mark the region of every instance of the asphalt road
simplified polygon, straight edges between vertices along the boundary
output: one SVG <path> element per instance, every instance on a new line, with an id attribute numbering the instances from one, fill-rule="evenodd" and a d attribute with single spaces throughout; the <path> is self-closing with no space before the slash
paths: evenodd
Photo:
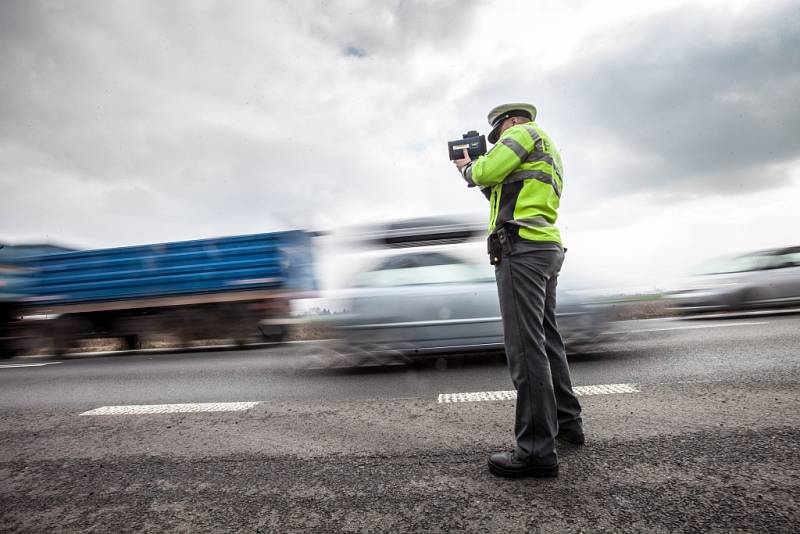
<path id="1" fill-rule="evenodd" d="M 761 316 L 711 321 L 650 320 L 618 323 L 613 337 L 570 359 L 575 386 L 628 384 L 631 394 L 585 389 L 582 397 L 588 441 L 584 448 L 560 446 L 561 472 L 557 480 L 506 480 L 494 478 L 486 468 L 487 453 L 512 448 L 513 400 L 439 403 L 440 394 L 508 391 L 512 388 L 501 355 L 449 356 L 408 364 L 394 360 L 353 357 L 332 343 L 307 343 L 239 351 L 74 356 L 58 359 L 32 357 L 0 362 L 0 531 L 229 531 L 242 532 L 335 531 L 529 531 L 540 532 L 701 531 L 798 532 L 800 524 L 800 316 Z M 80 415 L 98 408 L 146 405 L 149 411 L 233 409 L 241 411 Z M 211 406 L 191 403 L 246 403 L 255 404 Z"/>

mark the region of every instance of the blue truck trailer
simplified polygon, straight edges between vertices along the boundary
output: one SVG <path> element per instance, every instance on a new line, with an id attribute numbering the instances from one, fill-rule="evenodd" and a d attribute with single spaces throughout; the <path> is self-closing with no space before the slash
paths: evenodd
<path id="1" fill-rule="evenodd" d="M 182 345 L 198 340 L 232 340 L 240 346 L 260 339 L 279 340 L 285 336 L 292 299 L 311 296 L 316 290 L 312 254 L 312 233 L 297 230 L 147 245 L 26 255 L 4 260 L 3 285 L 16 289 L 5 297 L 4 355 L 11 355 L 24 347 L 23 339 L 48 339 L 55 353 L 64 353 L 87 338 L 119 338 L 128 349 L 137 347 L 144 338 L 157 335 L 173 337 Z"/>

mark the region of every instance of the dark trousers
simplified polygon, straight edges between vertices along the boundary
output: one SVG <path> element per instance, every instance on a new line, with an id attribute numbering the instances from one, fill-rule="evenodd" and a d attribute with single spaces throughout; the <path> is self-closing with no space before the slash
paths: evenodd
<path id="1" fill-rule="evenodd" d="M 556 294 L 557 280 L 564 258 L 564 251 L 557 245 L 518 240 L 506 240 L 500 263 L 495 268 L 503 324 L 507 359 L 512 381 L 517 391 L 515 433 L 517 442 L 515 451 L 518 458 L 544 465 L 552 465 L 558 462 L 554 439 L 559 429 L 576 429 L 581 427 L 581 407 L 573 391 L 563 340 L 558 329 L 556 317 Z"/>

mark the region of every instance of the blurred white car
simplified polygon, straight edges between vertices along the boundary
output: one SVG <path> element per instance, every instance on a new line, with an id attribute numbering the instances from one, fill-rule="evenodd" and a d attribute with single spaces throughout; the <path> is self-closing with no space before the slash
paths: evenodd
<path id="1" fill-rule="evenodd" d="M 340 317 L 336 325 L 343 339 L 351 345 L 367 351 L 399 351 L 407 353 L 467 351 L 485 349 L 503 349 L 503 336 L 498 297 L 493 268 L 483 254 L 479 256 L 464 253 L 459 247 L 421 248 L 392 250 L 354 278 L 347 307 L 349 313 Z M 593 340 L 606 329 L 610 308 L 601 304 L 592 305 L 584 302 L 568 292 L 559 290 L 557 311 L 559 326 L 567 344 L 573 348 Z"/>
<path id="2" fill-rule="evenodd" d="M 666 295 L 673 303 L 674 307 L 686 313 L 723 310 L 734 310 L 800 304 L 800 247 L 767 250 L 714 260 L 705 267 L 701 273 L 691 278 L 684 287 Z"/>

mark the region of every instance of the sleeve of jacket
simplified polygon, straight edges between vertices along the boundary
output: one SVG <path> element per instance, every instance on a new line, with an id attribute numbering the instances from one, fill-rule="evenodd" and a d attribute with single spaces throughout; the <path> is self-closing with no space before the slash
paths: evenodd
<path id="1" fill-rule="evenodd" d="M 533 149 L 534 142 L 527 130 L 520 124 L 507 130 L 492 149 L 485 155 L 478 158 L 466 169 L 465 178 L 468 182 L 481 187 L 489 187 L 499 184 L 525 160 Z"/>

